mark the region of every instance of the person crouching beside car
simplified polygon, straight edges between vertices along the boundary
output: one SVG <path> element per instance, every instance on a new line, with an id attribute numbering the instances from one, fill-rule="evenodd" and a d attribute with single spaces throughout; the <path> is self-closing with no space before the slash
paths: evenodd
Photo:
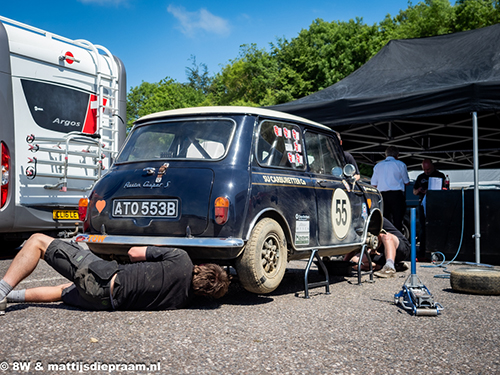
<path id="1" fill-rule="evenodd" d="M 408 269 L 408 265 L 403 262 L 409 258 L 411 250 L 411 245 L 404 235 L 388 220 L 384 218 L 382 230 L 378 237 L 378 241 L 379 245 L 377 249 L 370 249 L 370 256 L 372 260 L 372 267 L 377 271 L 373 273 L 378 277 L 385 278 L 395 277 L 396 273 L 396 269 L 403 271 Z M 353 262 L 357 264 L 359 260 L 360 253 L 352 252 L 345 256 L 344 260 Z M 369 270 L 368 259 L 365 254 L 362 261 L 362 270 Z"/>

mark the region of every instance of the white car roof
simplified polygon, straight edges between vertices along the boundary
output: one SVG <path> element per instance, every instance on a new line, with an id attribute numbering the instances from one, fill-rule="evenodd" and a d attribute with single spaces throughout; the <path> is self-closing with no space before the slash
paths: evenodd
<path id="1" fill-rule="evenodd" d="M 301 117 L 278 111 L 255 107 L 237 106 L 207 106 L 205 107 L 195 107 L 171 110 L 154 113 L 142 117 L 137 120 L 137 122 L 142 122 L 160 119 L 171 116 L 190 115 L 223 114 L 246 114 L 277 118 L 304 123 L 327 130 L 332 131 L 332 129 L 319 123 Z"/>

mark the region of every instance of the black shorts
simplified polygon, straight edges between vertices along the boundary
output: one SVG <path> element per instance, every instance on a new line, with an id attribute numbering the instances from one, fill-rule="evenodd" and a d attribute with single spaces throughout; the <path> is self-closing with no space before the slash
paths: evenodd
<path id="1" fill-rule="evenodd" d="M 112 309 L 112 302 L 110 298 L 110 281 L 112 277 L 118 270 L 117 262 L 109 262 L 102 259 L 97 256 L 90 251 L 82 248 L 73 242 L 68 242 L 56 239 L 52 241 L 46 250 L 44 259 L 49 265 L 62 275 L 74 283 L 73 285 L 63 290 L 62 295 L 63 302 L 73 306 L 89 310 L 108 310 Z"/>

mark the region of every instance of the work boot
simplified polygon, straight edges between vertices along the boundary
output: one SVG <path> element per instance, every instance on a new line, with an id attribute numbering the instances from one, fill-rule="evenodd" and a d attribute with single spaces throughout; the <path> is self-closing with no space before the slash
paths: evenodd
<path id="1" fill-rule="evenodd" d="M 0 302 L 0 315 L 5 315 L 5 311 L 7 307 L 7 299 L 5 296 Z"/>
<path id="2" fill-rule="evenodd" d="M 391 278 L 396 276 L 396 270 L 386 265 L 384 265 L 384 266 L 381 270 L 374 272 L 374 275 L 381 278 Z"/>
<path id="3" fill-rule="evenodd" d="M 397 272 L 403 272 L 409 269 L 409 267 L 407 263 L 405 262 L 400 262 L 395 264 L 395 268 Z"/>

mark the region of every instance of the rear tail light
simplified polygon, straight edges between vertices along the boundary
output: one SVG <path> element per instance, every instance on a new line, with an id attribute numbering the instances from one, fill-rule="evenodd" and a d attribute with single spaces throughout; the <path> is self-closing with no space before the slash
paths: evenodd
<path id="1" fill-rule="evenodd" d="M 229 205 L 229 201 L 227 198 L 221 197 L 216 198 L 214 205 L 215 207 L 215 222 L 220 225 L 222 225 L 226 223 L 228 219 Z"/>
<path id="2" fill-rule="evenodd" d="M 80 221 L 84 221 L 86 217 L 87 213 L 88 203 L 88 198 L 81 198 L 79 201 L 78 209 L 79 219 Z"/>
<path id="3" fill-rule="evenodd" d="M 10 154 L 8 149 L 4 142 L 0 142 L 1 154 L 1 183 L 0 208 L 3 208 L 6 203 L 9 190 L 9 181 L 10 159 Z"/>

